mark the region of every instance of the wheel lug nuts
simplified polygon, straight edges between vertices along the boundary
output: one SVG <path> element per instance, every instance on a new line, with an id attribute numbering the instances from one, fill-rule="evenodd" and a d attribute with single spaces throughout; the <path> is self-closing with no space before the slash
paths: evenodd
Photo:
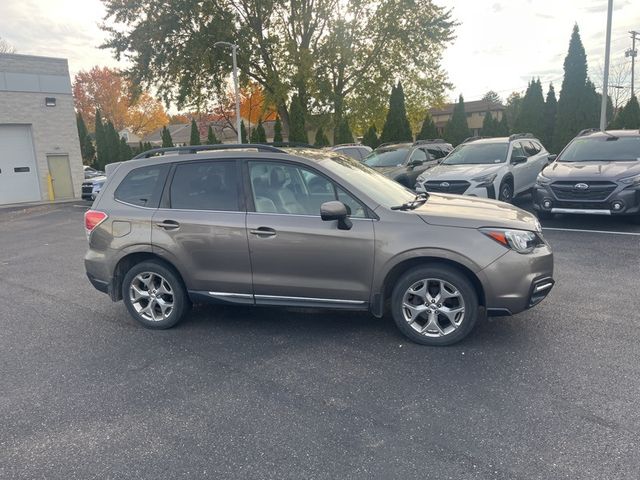
<path id="1" fill-rule="evenodd" d="M 442 307 L 442 304 L 437 304 L 438 309 L 439 308 Z"/>

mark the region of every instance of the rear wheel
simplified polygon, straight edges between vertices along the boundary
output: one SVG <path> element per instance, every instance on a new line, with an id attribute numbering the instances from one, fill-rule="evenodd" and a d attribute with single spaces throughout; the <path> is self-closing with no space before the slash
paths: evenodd
<path id="1" fill-rule="evenodd" d="M 189 308 L 189 300 L 181 280 L 175 272 L 161 263 L 151 260 L 134 265 L 125 275 L 122 286 L 122 294 L 123 300 L 131 316 L 146 327 L 154 329 L 164 329 L 172 327 L 182 319 Z"/>
<path id="2" fill-rule="evenodd" d="M 448 345 L 458 342 L 468 335 L 475 325 L 478 315 L 478 299 L 476 291 L 467 277 L 455 269 L 444 266 L 429 266 L 417 267 L 408 271 L 400 277 L 393 290 L 391 303 L 394 321 L 402 333 L 414 342 L 427 345 Z"/>
<path id="3" fill-rule="evenodd" d="M 508 203 L 512 203 L 513 199 L 513 186 L 510 180 L 503 180 L 501 183 L 498 196 L 498 200 Z"/>

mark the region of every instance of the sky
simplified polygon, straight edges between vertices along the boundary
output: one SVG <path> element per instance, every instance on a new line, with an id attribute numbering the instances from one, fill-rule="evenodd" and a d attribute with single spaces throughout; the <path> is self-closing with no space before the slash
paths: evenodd
<path id="1" fill-rule="evenodd" d="M 602 84 L 607 0 L 435 0 L 436 3 L 452 10 L 452 16 L 459 24 L 455 30 L 456 38 L 444 53 L 443 66 L 453 87 L 446 95 L 452 100 L 462 93 L 466 100 L 477 100 L 490 89 L 498 92 L 504 100 L 512 91 L 523 91 L 532 77 L 541 78 L 545 90 L 551 80 L 559 91 L 563 73 L 563 61 L 566 54 L 573 25 L 578 23 L 587 54 L 590 75 L 597 86 Z M 108 66 L 125 66 L 113 59 L 110 52 L 97 48 L 105 40 L 105 34 L 99 27 L 105 13 L 100 0 L 0 0 L 0 36 L 12 44 L 19 53 L 68 58 L 72 75 L 95 65 Z M 629 30 L 640 30 L 640 0 L 614 0 L 611 55 L 612 66 L 628 61 L 623 54 L 631 45 Z M 638 61 L 636 77 L 640 77 L 640 55 Z"/>

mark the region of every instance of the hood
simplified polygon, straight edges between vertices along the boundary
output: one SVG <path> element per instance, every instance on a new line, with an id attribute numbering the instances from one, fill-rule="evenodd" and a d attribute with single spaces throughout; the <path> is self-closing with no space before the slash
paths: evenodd
<path id="1" fill-rule="evenodd" d="M 535 231 L 540 231 L 540 224 L 534 215 L 524 210 L 503 202 L 475 197 L 440 194 L 430 194 L 428 200 L 422 205 L 414 210 L 409 210 L 408 213 L 413 213 L 418 215 L 427 223 L 435 225 L 472 228 L 489 227 L 508 228 Z"/>
<path id="2" fill-rule="evenodd" d="M 419 179 L 428 181 L 431 180 L 466 180 L 480 176 L 490 174 L 495 172 L 505 165 L 504 162 L 497 164 L 478 164 L 452 165 L 440 164 L 427 171 L 420 175 Z"/>
<path id="3" fill-rule="evenodd" d="M 593 180 L 606 181 L 608 180 L 613 181 L 640 173 L 640 161 L 620 161 L 602 162 L 594 161 L 592 162 L 554 162 L 543 170 L 543 175 L 552 180 L 567 180 L 586 181 Z"/>

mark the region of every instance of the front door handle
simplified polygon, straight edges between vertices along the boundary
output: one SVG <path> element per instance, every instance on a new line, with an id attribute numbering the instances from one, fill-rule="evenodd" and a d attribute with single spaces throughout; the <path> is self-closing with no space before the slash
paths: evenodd
<path id="1" fill-rule="evenodd" d="M 250 230 L 250 234 L 256 235 L 260 237 L 268 237 L 275 236 L 277 232 L 273 229 L 268 227 L 260 227 L 257 229 Z"/>
<path id="2" fill-rule="evenodd" d="M 177 221 L 171 220 L 165 220 L 162 222 L 156 223 L 156 227 L 157 226 L 166 230 L 173 230 L 177 229 L 181 226 L 180 225 Z"/>

